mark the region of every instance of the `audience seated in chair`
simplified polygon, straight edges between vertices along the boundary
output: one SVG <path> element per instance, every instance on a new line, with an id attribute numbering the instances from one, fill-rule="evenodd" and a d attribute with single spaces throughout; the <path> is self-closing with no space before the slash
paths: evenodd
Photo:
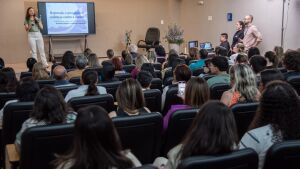
<path id="1" fill-rule="evenodd" d="M 5 67 L 5 63 L 3 59 L 0 57 L 0 70 L 4 68 Z"/>
<path id="2" fill-rule="evenodd" d="M 177 86 L 178 84 L 178 82 L 185 82 L 189 81 L 192 75 L 192 73 L 188 66 L 186 65 L 180 65 L 176 66 L 176 67 L 174 71 L 173 77 L 173 81 L 171 86 Z M 162 97 L 162 105 L 161 109 L 163 110 L 165 105 L 166 95 L 167 91 L 169 90 L 170 86 L 166 86 L 163 90 Z"/>
<path id="3" fill-rule="evenodd" d="M 234 53 L 230 56 L 229 60 L 229 64 L 232 65 L 236 63 L 236 59 L 238 55 L 246 55 L 246 58 L 248 58 L 246 53 L 245 52 L 245 47 L 243 43 L 237 43 L 233 48 L 232 52 Z"/>
<path id="4" fill-rule="evenodd" d="M 76 89 L 69 91 L 65 98 L 65 101 L 68 102 L 71 98 L 75 97 L 88 96 L 92 96 L 102 94 L 107 94 L 107 92 L 105 88 L 101 86 L 97 86 L 98 80 L 98 73 L 95 71 L 91 69 L 87 69 L 82 72 L 81 83 L 82 85 L 77 88 L 79 89 Z"/>
<path id="5" fill-rule="evenodd" d="M 0 71 L 0 92 L 15 92 L 18 82 L 16 77 L 15 72 L 12 68 L 8 67 L 4 68 Z"/>
<path id="6" fill-rule="evenodd" d="M 138 56 L 140 56 L 139 52 L 138 54 L 138 49 L 137 45 L 133 44 L 131 44 L 130 46 L 129 44 L 128 51 L 129 49 L 129 54 L 130 54 L 134 64 L 135 63 L 137 62 L 135 62 Z"/>
<path id="7" fill-rule="evenodd" d="M 56 169 L 67 169 L 76 168 L 86 169 L 88 168 L 92 169 L 100 168 L 98 169 L 113 168 L 124 169 L 141 166 L 141 164 L 137 158 L 128 150 L 122 150 L 121 143 L 118 134 L 114 125 L 112 121 L 107 114 L 106 110 L 98 106 L 92 106 L 83 108 L 78 111 L 78 116 L 75 122 L 74 140 L 72 148 L 64 155 L 60 155 L 56 161 Z"/>
<path id="8" fill-rule="evenodd" d="M 228 50 L 225 48 L 221 46 L 217 46 L 215 49 L 215 52 L 216 56 L 222 56 L 227 57 L 228 55 Z"/>
<path id="9" fill-rule="evenodd" d="M 231 67 L 230 72 L 231 86 L 233 87 L 229 90 L 224 92 L 221 99 L 221 102 L 230 107 L 235 104 L 237 103 L 250 102 L 256 102 L 258 101 L 260 97 L 260 93 L 258 89 L 257 88 L 257 83 L 256 78 L 253 71 L 252 70 L 248 65 L 243 64 L 239 64 Z"/>
<path id="10" fill-rule="evenodd" d="M 141 86 L 143 91 L 145 90 L 149 90 L 151 85 L 151 80 L 152 82 L 153 77 L 150 72 L 146 71 L 143 71 L 143 70 L 139 72 L 137 77 L 137 81 L 139 82 Z"/>
<path id="11" fill-rule="evenodd" d="M 65 69 L 69 70 L 70 69 L 74 69 L 76 68 L 75 63 L 75 57 L 73 52 L 71 51 L 66 51 L 63 55 L 61 65 L 65 67 Z"/>
<path id="12" fill-rule="evenodd" d="M 259 169 L 263 168 L 266 153 L 270 147 L 274 144 L 282 141 L 291 140 L 300 140 L 300 134 L 299 130 L 300 126 L 300 104 L 299 100 L 298 95 L 295 91 L 292 86 L 287 83 L 280 81 L 275 81 L 268 84 L 261 97 L 258 110 L 250 127 L 250 131 L 247 132 L 242 138 L 239 145 L 240 149 L 247 148 L 251 148 L 255 150 L 259 155 Z"/>
<path id="13" fill-rule="evenodd" d="M 67 72 L 65 68 L 66 67 L 60 66 L 62 65 L 57 65 L 53 70 L 53 77 L 55 80 L 54 85 L 55 87 L 68 86 L 72 86 L 77 84 L 71 83 L 67 80 Z"/>
<path id="14" fill-rule="evenodd" d="M 138 82 L 134 79 L 130 78 L 123 81 L 118 88 L 116 94 L 116 98 L 118 105 L 117 111 L 110 112 L 109 115 L 112 118 L 117 116 L 120 117 L 124 117 L 138 115 L 143 114 L 150 113 L 150 110 L 146 107 L 145 106 L 145 102 L 144 95 L 142 89 L 142 88 Z"/>
<path id="15" fill-rule="evenodd" d="M 273 69 L 278 67 L 278 58 L 275 53 L 276 52 L 271 51 L 267 51 L 269 52 L 266 52 L 264 56 L 267 62 L 266 69 Z"/>
<path id="16" fill-rule="evenodd" d="M 237 64 L 247 64 L 248 66 L 249 63 L 248 58 L 246 54 L 238 54 L 237 56 L 234 64 L 236 65 Z"/>
<path id="17" fill-rule="evenodd" d="M 28 58 L 26 62 L 26 65 L 28 69 L 28 72 L 32 72 L 33 67 L 36 62 L 37 64 L 37 60 L 34 58 Z"/>
<path id="18" fill-rule="evenodd" d="M 90 48 L 86 48 L 83 53 L 83 54 L 87 59 L 89 55 L 93 53 L 93 52 Z"/>
<path id="19" fill-rule="evenodd" d="M 127 72 L 123 69 L 123 65 L 120 57 L 116 57 L 116 56 L 111 59 L 111 60 L 113 67 L 114 65 L 115 70 L 115 74 L 123 74 Z"/>
<path id="20" fill-rule="evenodd" d="M 230 45 L 228 41 L 228 34 L 226 33 L 222 33 L 220 36 L 220 46 L 223 47 L 228 51 L 232 50 L 231 49 Z"/>
<path id="21" fill-rule="evenodd" d="M 196 55 L 196 58 L 197 62 L 190 64 L 189 67 L 191 70 L 192 71 L 196 70 L 200 68 L 203 68 L 205 65 L 205 59 L 207 58 L 208 54 L 207 50 L 203 49 L 202 48 L 199 52 L 199 55 Z"/>
<path id="22" fill-rule="evenodd" d="M 227 72 L 229 68 L 229 66 L 227 58 L 223 56 L 217 56 L 213 58 L 212 58 L 210 63 L 209 66 L 209 67 L 211 74 L 215 75 L 217 75 L 207 80 L 208 86 L 210 87 L 215 84 L 219 83 L 223 83 L 230 84 L 230 77 L 228 73 Z"/>
<path id="23" fill-rule="evenodd" d="M 284 49 L 280 46 L 275 46 L 273 50 L 273 51 L 275 54 L 277 58 L 278 62 L 278 67 L 283 67 L 283 63 L 284 53 Z"/>
<path id="24" fill-rule="evenodd" d="M 186 65 L 190 65 L 188 64 L 192 61 L 195 61 L 199 59 L 199 55 L 198 57 L 199 52 L 198 48 L 194 47 L 190 48 L 189 49 L 189 53 L 186 58 L 185 61 L 186 61 Z"/>
<path id="25" fill-rule="evenodd" d="M 164 129 L 167 129 L 169 121 L 173 113 L 178 110 L 193 108 L 200 108 L 203 104 L 209 100 L 210 94 L 209 88 L 207 82 L 203 79 L 199 77 L 193 77 L 187 82 L 186 86 L 183 99 L 184 100 L 184 104 L 178 105 L 172 105 L 170 110 L 167 113 L 164 118 Z"/>
<path id="26" fill-rule="evenodd" d="M 34 80 L 50 80 L 50 77 L 48 72 L 41 62 L 38 62 L 34 64 L 32 72 L 32 76 Z"/>
<path id="27" fill-rule="evenodd" d="M 38 92 L 34 102 L 33 111 L 30 115 L 30 118 L 25 121 L 22 126 L 21 130 L 17 133 L 15 143 L 18 151 L 19 149 L 20 151 L 21 139 L 22 133 L 28 128 L 36 126 L 64 123 L 69 123 L 73 122 L 76 118 L 77 113 L 73 112 L 68 112 L 66 103 L 64 100 L 62 95 L 58 90 L 51 86 L 46 86 Z"/>
<path id="28" fill-rule="evenodd" d="M 77 56 L 75 61 L 76 67 L 76 69 L 68 72 L 67 74 L 69 79 L 76 77 L 80 77 L 82 74 L 82 73 L 86 67 L 88 63 L 88 61 L 86 57 L 82 55 L 78 55 L 80 56 Z"/>
<path id="29" fill-rule="evenodd" d="M 156 71 L 155 73 L 155 69 L 152 63 L 144 63 L 141 68 L 141 71 L 148 71 L 150 74 L 151 72 L 151 74 L 153 78 L 157 78 Z"/>
<path id="30" fill-rule="evenodd" d="M 286 79 L 291 76 L 299 76 L 300 74 L 300 52 L 291 50 L 288 50 L 284 55 L 283 64 L 286 69 L 287 69 L 287 73 L 284 74 L 285 78 Z"/>
<path id="31" fill-rule="evenodd" d="M 113 65 L 111 64 L 107 64 L 103 65 L 102 75 L 101 82 L 104 82 L 106 83 L 118 81 L 120 80 L 117 78 L 115 78 L 115 69 Z"/>
<path id="32" fill-rule="evenodd" d="M 103 66 L 106 64 L 112 64 L 112 59 L 114 56 L 114 51 L 112 49 L 108 49 L 106 52 L 106 54 L 108 58 L 108 60 L 104 60 L 102 63 L 102 67 Z"/>
<path id="33" fill-rule="evenodd" d="M 155 51 L 157 58 L 157 62 L 161 63 L 161 65 L 164 61 L 165 63 L 166 57 L 166 53 L 164 47 L 161 45 L 159 45 L 155 47 Z"/>
<path id="34" fill-rule="evenodd" d="M 88 68 L 100 68 L 101 66 L 98 59 L 97 55 L 94 53 L 92 53 L 87 56 L 88 62 Z"/>
<path id="35" fill-rule="evenodd" d="M 253 57 L 251 56 L 260 55 L 260 50 L 256 47 L 253 47 L 249 48 L 247 55 L 248 53 L 248 58 L 249 60 Z"/>
<path id="36" fill-rule="evenodd" d="M 145 63 L 149 63 L 148 59 L 143 55 L 138 55 L 140 56 L 137 56 L 135 61 L 136 67 L 132 70 L 131 74 L 132 78 L 136 79 L 137 75 L 141 69 L 142 65 Z"/>
<path id="37" fill-rule="evenodd" d="M 164 168 L 167 169 L 176 169 L 177 167 L 183 159 L 194 156 L 208 156 L 219 155 L 223 154 L 230 153 L 236 149 L 238 141 L 237 130 L 234 117 L 232 112 L 227 106 L 222 103 L 218 101 L 210 101 L 203 105 L 202 109 L 199 111 L 194 120 L 191 127 L 183 140 L 181 144 L 178 145 L 169 151 L 167 156 L 168 158 L 167 162 Z"/>
<path id="38" fill-rule="evenodd" d="M 253 55 L 249 61 L 251 67 L 256 75 L 258 81 L 260 81 L 260 72 L 261 72 L 266 69 L 267 64 L 267 60 L 262 56 L 258 55 L 254 55 L 254 57 Z"/>
<path id="39" fill-rule="evenodd" d="M 0 111 L 0 128 L 2 128 L 3 114 L 4 109 L 8 104 L 16 102 L 25 102 L 34 101 L 36 95 L 40 88 L 39 87 L 38 83 L 31 78 L 33 77 L 26 77 L 22 79 L 21 79 L 18 85 L 17 84 L 16 93 L 16 99 L 10 100 L 6 102 L 4 106 Z"/>
<path id="40" fill-rule="evenodd" d="M 123 50 L 121 54 L 122 58 L 122 64 L 125 65 L 129 65 L 133 64 L 133 60 L 132 60 L 131 56 L 127 50 Z"/>
<path id="41" fill-rule="evenodd" d="M 273 82 L 271 81 L 279 80 L 284 81 L 284 77 L 282 73 L 279 70 L 275 69 L 268 69 L 261 72 L 261 80 L 259 84 L 259 88 L 260 92 L 264 92 L 263 91 L 268 83 Z"/>

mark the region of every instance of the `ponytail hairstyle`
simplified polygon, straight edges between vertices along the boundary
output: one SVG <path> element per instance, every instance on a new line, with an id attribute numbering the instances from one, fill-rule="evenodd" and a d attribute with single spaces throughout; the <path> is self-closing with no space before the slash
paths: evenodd
<path id="1" fill-rule="evenodd" d="M 82 76 L 82 81 L 84 85 L 88 85 L 88 88 L 86 93 L 85 96 L 90 96 L 99 95 L 99 94 L 96 84 L 98 81 L 98 74 L 95 70 L 89 69 L 87 69 L 83 71 Z"/>

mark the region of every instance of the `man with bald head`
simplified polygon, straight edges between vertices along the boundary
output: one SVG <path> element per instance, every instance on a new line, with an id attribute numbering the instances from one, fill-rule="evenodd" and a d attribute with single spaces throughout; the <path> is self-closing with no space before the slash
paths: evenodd
<path id="1" fill-rule="evenodd" d="M 252 15 L 246 15 L 244 19 L 245 26 L 244 35 L 243 43 L 245 46 L 245 50 L 247 51 L 252 47 L 257 47 L 262 40 L 262 34 L 261 34 L 256 26 L 252 24 L 253 20 L 254 19 Z"/>
<path id="2" fill-rule="evenodd" d="M 54 86 L 58 87 L 61 86 L 70 86 L 75 85 L 77 84 L 70 83 L 67 79 L 66 81 L 67 77 L 67 72 L 64 66 L 58 65 L 53 69 L 53 74 L 55 81 Z"/>

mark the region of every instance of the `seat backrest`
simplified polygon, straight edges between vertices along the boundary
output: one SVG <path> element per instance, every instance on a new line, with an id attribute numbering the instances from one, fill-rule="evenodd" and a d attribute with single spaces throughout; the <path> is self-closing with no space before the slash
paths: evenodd
<path id="1" fill-rule="evenodd" d="M 198 68 L 200 69 L 197 69 L 192 72 L 193 74 L 193 76 L 198 76 L 203 73 L 204 73 L 204 69 L 202 68 Z"/>
<path id="2" fill-rule="evenodd" d="M 115 81 L 113 82 L 102 82 L 97 85 L 100 86 L 107 88 L 106 89 L 107 93 L 112 95 L 116 101 L 116 93 L 117 89 L 122 82 L 120 81 Z"/>
<path id="3" fill-rule="evenodd" d="M 256 113 L 258 106 L 259 103 L 255 102 L 251 103 L 242 103 L 236 104 L 231 107 L 231 109 L 234 115 L 238 131 L 239 138 L 242 138 L 243 136 L 247 131 Z"/>
<path id="4" fill-rule="evenodd" d="M 206 74 L 208 75 L 204 75 L 203 78 L 204 79 L 207 81 L 209 79 L 216 76 L 217 75 L 212 75 Z"/>
<path id="5" fill-rule="evenodd" d="M 173 77 L 173 71 L 171 70 L 166 70 L 165 73 L 163 80 L 164 81 L 169 78 L 172 77 Z"/>
<path id="6" fill-rule="evenodd" d="M 81 85 L 80 82 L 80 77 L 74 77 L 70 79 L 69 82 L 79 85 Z"/>
<path id="7" fill-rule="evenodd" d="M 151 84 L 150 88 L 153 89 L 157 89 L 161 91 L 162 91 L 162 80 L 159 78 L 153 78 L 151 82 Z"/>
<path id="8" fill-rule="evenodd" d="M 54 167 L 50 164 L 55 159 L 55 155 L 60 154 L 66 153 L 69 149 L 73 142 L 73 138 L 74 126 L 73 124 L 62 124 L 58 125 L 53 125 L 41 126 L 29 128 L 22 134 L 22 138 L 20 162 L 20 169 L 51 169 Z"/>
<path id="9" fill-rule="evenodd" d="M 161 108 L 161 95 L 162 95 L 160 90 L 156 89 L 149 89 L 151 90 L 147 90 L 143 91 L 146 104 L 146 107 L 150 109 L 151 112 L 160 112 Z"/>
<path id="10" fill-rule="evenodd" d="M 5 93 L 7 92 L 3 93 L 0 93 L 0 109 L 3 108 L 3 107 L 7 101 L 16 99 L 16 95 L 15 92 L 11 92 Z"/>
<path id="11" fill-rule="evenodd" d="M 156 78 L 158 78 L 162 79 L 162 74 L 160 70 L 154 70 L 154 72 L 156 76 Z"/>
<path id="12" fill-rule="evenodd" d="M 124 65 L 123 68 L 127 73 L 131 73 L 133 69 L 135 69 L 136 66 L 133 64 L 129 65 Z"/>
<path id="13" fill-rule="evenodd" d="M 131 78 L 131 74 L 129 73 L 119 73 L 121 74 L 116 74 L 115 77 L 119 79 L 121 81 L 122 81 L 128 78 Z"/>
<path id="14" fill-rule="evenodd" d="M 90 96 L 86 96 L 71 98 L 68 102 L 74 110 L 74 111 L 78 111 L 80 108 L 92 105 L 97 105 L 103 107 L 106 111 L 110 112 L 114 110 L 114 100 L 112 95 L 108 94 L 100 94 L 102 95 Z"/>
<path id="15" fill-rule="evenodd" d="M 166 86 L 172 85 L 172 83 L 174 79 L 173 77 L 170 77 L 168 78 L 163 81 L 163 85 Z"/>
<path id="16" fill-rule="evenodd" d="M 67 85 L 63 86 L 64 85 L 60 86 L 55 86 L 56 90 L 57 89 L 62 93 L 63 97 L 65 97 L 69 91 L 73 90 L 78 88 L 80 86 L 74 85 Z"/>
<path id="17" fill-rule="evenodd" d="M 244 149 L 242 150 L 238 150 L 228 154 L 216 156 L 200 156 L 190 157 L 185 159 L 178 165 L 177 169 L 257 169 L 258 167 L 258 156 L 256 152 L 254 150 L 250 149 Z"/>
<path id="18" fill-rule="evenodd" d="M 24 121 L 28 119 L 31 112 L 32 112 L 33 106 L 33 102 L 14 102 L 16 103 L 11 103 L 5 106 L 3 116 L 3 123 L 2 134 L 3 144 L 5 145 L 14 143 L 17 132 L 18 133 L 21 128 Z"/>
<path id="19" fill-rule="evenodd" d="M 229 84 L 221 83 L 217 83 L 219 84 L 215 84 L 210 87 L 211 99 L 216 100 L 220 100 L 222 96 L 223 92 L 224 92 L 230 89 L 231 88 Z"/>
<path id="20" fill-rule="evenodd" d="M 162 68 L 162 64 L 160 63 L 153 63 L 153 65 L 155 69 L 156 70 L 160 70 L 161 72 Z"/>
<path id="21" fill-rule="evenodd" d="M 21 72 L 20 76 L 20 80 L 21 79 L 25 77 L 32 77 L 32 72 Z"/>
<path id="22" fill-rule="evenodd" d="M 55 81 L 56 80 L 50 79 L 52 80 L 36 80 L 36 81 L 39 85 L 40 88 L 42 88 L 46 85 L 54 85 Z"/>
<path id="23" fill-rule="evenodd" d="M 269 149 L 266 154 L 264 166 L 264 169 L 297 169 L 299 168 L 300 154 L 300 143 L 299 139 L 294 141 L 286 141 L 279 143 L 275 144 L 271 147 Z"/>
<path id="24" fill-rule="evenodd" d="M 287 78 L 287 82 L 292 85 L 299 95 L 300 95 L 300 76 L 299 75 L 297 76 L 291 76 Z"/>
<path id="25" fill-rule="evenodd" d="M 174 112 L 171 116 L 169 120 L 168 127 L 165 132 L 163 146 L 163 154 L 166 155 L 170 149 L 171 149 L 180 143 L 186 134 L 192 123 L 199 109 L 186 109 L 182 110 L 178 110 Z"/>
<path id="26" fill-rule="evenodd" d="M 148 45 L 152 45 L 154 41 L 155 42 L 159 42 L 160 40 L 160 31 L 159 29 L 154 27 L 149 27 L 151 28 L 148 28 L 145 39 L 146 44 Z"/>
<path id="27" fill-rule="evenodd" d="M 173 105 L 178 104 L 182 104 L 183 102 L 183 100 L 177 96 L 178 92 L 178 86 L 174 86 L 170 87 L 168 91 L 166 93 L 166 97 L 164 107 L 162 113 L 164 115 L 166 114 L 171 107 Z"/>
<path id="28" fill-rule="evenodd" d="M 121 117 L 117 117 L 112 119 L 116 127 L 122 143 L 124 149 L 130 149 L 135 156 L 140 160 L 142 164 L 152 163 L 157 156 L 158 158 L 161 137 L 163 118 L 160 113 L 153 113 L 138 115 L 139 116 Z"/>

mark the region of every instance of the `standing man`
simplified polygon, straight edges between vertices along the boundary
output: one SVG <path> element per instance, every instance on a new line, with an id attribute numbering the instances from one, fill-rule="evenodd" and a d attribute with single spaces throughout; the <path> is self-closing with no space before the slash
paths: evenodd
<path id="1" fill-rule="evenodd" d="M 245 46 L 245 50 L 247 51 L 252 47 L 257 47 L 262 40 L 262 35 L 258 30 L 256 26 L 252 24 L 253 20 L 253 16 L 251 15 L 246 15 L 244 21 L 245 25 L 244 36 L 243 43 Z"/>

